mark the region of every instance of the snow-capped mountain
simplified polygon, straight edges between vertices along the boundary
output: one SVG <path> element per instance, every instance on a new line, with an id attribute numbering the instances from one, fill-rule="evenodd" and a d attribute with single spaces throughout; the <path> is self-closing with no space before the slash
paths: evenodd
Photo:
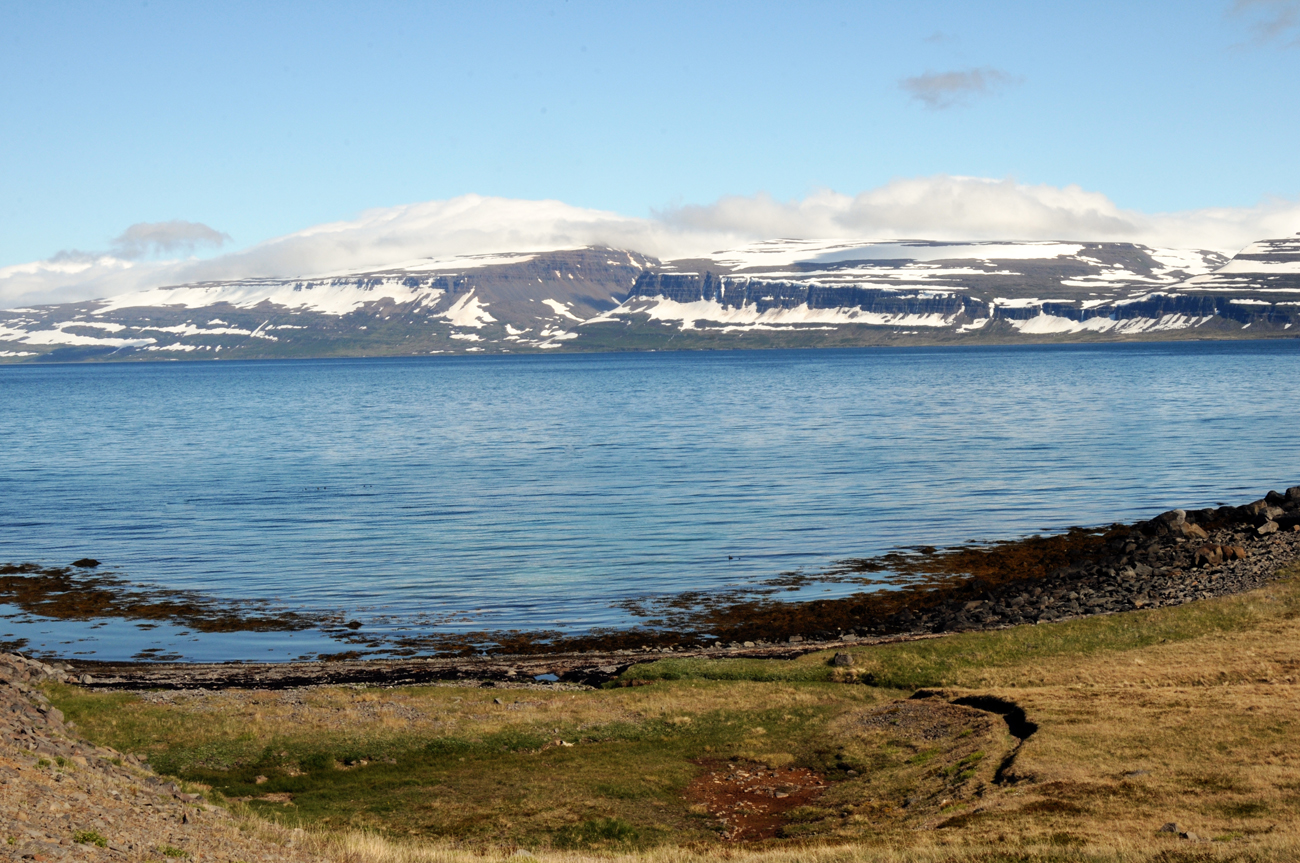
<path id="1" fill-rule="evenodd" d="M 68 359 L 104 357 L 254 357 L 429 354 L 491 350 L 552 350 L 576 338 L 575 325 L 616 307 L 627 296 L 639 275 L 659 262 L 636 253 L 599 248 L 554 252 L 488 255 L 408 262 L 379 270 L 297 278 L 251 279 L 164 287 L 95 301 L 18 309 L 0 315 L 0 357 Z"/>
<path id="2" fill-rule="evenodd" d="M 782 240 L 759 243 L 694 259 L 661 262 L 633 251 L 598 248 L 412 261 L 373 271 L 179 285 L 87 302 L 0 312 L 0 358 L 16 361 L 47 359 L 318 356 L 800 345 L 996 342 L 1132 338 L 1289 336 L 1300 319 L 1300 241 L 1299 237 L 1257 242 L 1230 259 L 1212 251 L 1151 248 L 1128 243 Z"/>

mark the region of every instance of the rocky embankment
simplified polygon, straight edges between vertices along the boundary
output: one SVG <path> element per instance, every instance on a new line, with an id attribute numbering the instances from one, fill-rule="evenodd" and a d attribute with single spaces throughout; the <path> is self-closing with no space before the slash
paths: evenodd
<path id="1" fill-rule="evenodd" d="M 0 653 L 0 859 L 40 862 L 70 860 L 101 861 L 135 860 L 222 861 L 306 861 L 320 859 L 296 846 L 303 834 L 262 826 L 256 834 L 242 830 L 228 813 L 160 778 L 132 756 L 92 745 L 77 736 L 73 727 L 36 687 L 46 680 L 67 680 L 67 668 Z"/>
<path id="2" fill-rule="evenodd" d="M 1186 511 L 1173 510 L 1113 534 L 1100 549 L 1082 554 L 1069 565 L 1040 578 L 1016 581 L 989 589 L 972 598 L 918 614 L 906 611 L 886 620 L 879 630 L 953 631 L 1051 621 L 1083 615 L 1166 606 L 1253 589 L 1273 578 L 1278 570 L 1300 558 L 1300 485 L 1283 492 L 1270 491 L 1266 497 L 1243 506 Z"/>

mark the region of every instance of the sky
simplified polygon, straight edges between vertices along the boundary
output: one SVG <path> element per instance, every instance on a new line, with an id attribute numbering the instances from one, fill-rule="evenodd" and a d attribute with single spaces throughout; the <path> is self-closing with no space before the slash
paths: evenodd
<path id="1" fill-rule="evenodd" d="M 68 299 L 177 279 L 319 272 L 421 255 L 489 251 L 508 243 L 636 242 L 661 257 L 768 236 L 1111 239 L 1234 250 L 1259 235 L 1300 232 L 1300 0 L 1180 0 L 1176 2 L 748 2 L 310 3 L 0 3 L 0 302 Z"/>

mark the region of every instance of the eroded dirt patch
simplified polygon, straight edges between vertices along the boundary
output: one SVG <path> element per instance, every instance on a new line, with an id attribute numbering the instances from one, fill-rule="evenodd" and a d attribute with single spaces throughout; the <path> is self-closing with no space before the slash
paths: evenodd
<path id="1" fill-rule="evenodd" d="M 857 731 L 880 730 L 915 740 L 932 741 L 954 738 L 984 737 L 996 726 L 993 719 L 986 711 L 933 699 L 896 702 L 855 717 L 851 724 Z"/>
<path id="2" fill-rule="evenodd" d="M 772 768 L 760 762 L 702 762 L 705 772 L 694 780 L 687 790 L 686 797 L 694 806 L 699 807 L 718 820 L 723 828 L 723 837 L 732 841 L 750 841 L 775 837 L 786 822 L 788 813 L 811 803 L 826 789 L 826 782 L 818 773 L 803 767 Z"/>

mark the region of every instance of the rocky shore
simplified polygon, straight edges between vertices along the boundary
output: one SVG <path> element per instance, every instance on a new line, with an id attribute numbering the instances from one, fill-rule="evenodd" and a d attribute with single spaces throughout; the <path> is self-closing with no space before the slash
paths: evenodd
<path id="1" fill-rule="evenodd" d="M 986 589 L 970 599 L 917 613 L 904 611 L 884 620 L 876 629 L 886 631 L 905 629 L 940 632 L 1051 621 L 1076 616 L 1165 606 L 1254 589 L 1272 578 L 1280 568 L 1300 558 L 1300 485 L 1283 492 L 1270 491 L 1264 498 L 1243 506 L 1187 511 L 1177 509 L 1113 534 L 1095 551 L 1080 554 L 1070 564 L 1037 579 L 1019 580 Z"/>
<path id="2" fill-rule="evenodd" d="M 662 636 L 638 648 L 545 653 L 277 663 L 102 663 L 82 661 L 64 665 L 75 682 L 98 689 L 283 689 L 313 685 L 414 685 L 441 681 L 507 687 L 594 686 L 610 681 L 634 664 L 668 656 L 786 658 L 847 645 L 937 637 L 949 632 L 996 628 L 1174 605 L 1258 588 L 1300 557 L 1300 485 L 1242 506 L 1186 511 L 1176 509 L 1135 525 L 1120 525 L 1064 542 L 1051 558 L 1062 564 L 1046 570 L 1038 563 L 1007 574 L 999 569 L 1000 561 L 1015 559 L 1016 543 L 1002 547 L 978 575 L 958 578 L 933 589 L 900 592 L 875 605 L 863 599 L 774 606 L 779 612 L 799 615 L 750 621 L 736 628 L 741 635 L 733 639 L 703 639 L 686 635 L 668 643 Z"/>

